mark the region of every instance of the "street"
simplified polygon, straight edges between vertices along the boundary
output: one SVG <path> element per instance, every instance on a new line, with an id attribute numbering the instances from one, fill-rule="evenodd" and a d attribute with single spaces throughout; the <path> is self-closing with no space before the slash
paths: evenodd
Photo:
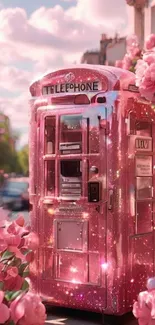
<path id="1" fill-rule="evenodd" d="M 102 324 L 102 319 L 101 315 L 89 312 L 87 312 L 76 310 L 62 308 L 48 307 L 47 308 L 47 319 L 45 325 L 51 324 L 56 325 L 98 325 Z M 137 325 L 137 321 L 136 321 L 131 313 L 115 320 L 112 325 L 133 325 Z M 29 215 L 28 211 L 22 211 L 18 212 L 13 212 L 10 218 L 13 220 L 20 214 L 22 214 L 27 222 L 29 221 Z M 106 325 L 111 325 L 109 321 L 109 324 Z"/>
<path id="2" fill-rule="evenodd" d="M 48 315 L 47 320 L 45 324 L 48 325 L 48 324 L 67 325 L 97 325 L 102 324 L 102 319 L 101 315 L 89 312 L 87 312 L 76 310 L 57 308 L 49 308 L 47 315 Z M 115 319 L 112 324 L 113 325 L 137 325 L 137 322 L 132 315 L 133 314 L 129 314 L 117 319 L 119 320 Z M 109 324 L 108 322 L 105 324 L 109 325 L 111 324 L 109 320 Z"/>

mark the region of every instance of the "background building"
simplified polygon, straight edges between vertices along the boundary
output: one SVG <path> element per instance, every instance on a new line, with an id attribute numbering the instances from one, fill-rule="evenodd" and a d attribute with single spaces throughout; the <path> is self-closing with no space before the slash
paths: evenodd
<path id="1" fill-rule="evenodd" d="M 131 32 L 137 35 L 138 36 L 141 48 L 143 48 L 144 42 L 147 36 L 153 33 L 155 34 L 155 0 L 136 0 L 130 1 L 126 0 L 127 4 L 129 4 L 130 7 L 129 11 L 129 15 L 133 20 L 131 24 L 132 28 Z"/>
<path id="2" fill-rule="evenodd" d="M 81 63 L 106 65 L 104 64 L 113 65 L 114 65 L 116 60 L 122 60 L 126 52 L 126 38 L 119 38 L 117 34 L 116 34 L 115 38 L 109 38 L 104 34 L 102 34 L 101 37 L 99 50 L 94 50 L 86 51 L 83 55 L 81 59 Z"/>

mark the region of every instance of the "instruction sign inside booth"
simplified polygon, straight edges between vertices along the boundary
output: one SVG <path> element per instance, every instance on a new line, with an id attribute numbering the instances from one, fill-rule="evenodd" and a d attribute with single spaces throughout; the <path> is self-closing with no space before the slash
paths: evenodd
<path id="1" fill-rule="evenodd" d="M 152 156 L 139 156 L 137 157 L 136 158 L 136 176 L 152 176 Z"/>

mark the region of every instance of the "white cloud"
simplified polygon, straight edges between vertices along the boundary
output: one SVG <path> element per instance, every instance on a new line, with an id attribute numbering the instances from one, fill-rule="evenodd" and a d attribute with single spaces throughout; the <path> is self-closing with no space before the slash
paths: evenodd
<path id="1" fill-rule="evenodd" d="M 106 1 L 108 0 L 77 0 L 75 3 L 70 0 L 63 1 L 70 1 L 70 8 L 65 10 L 59 5 L 50 8 L 40 7 L 28 17 L 26 11 L 22 8 L 0 8 L 0 67 L 1 71 L 0 80 L 0 87 L 17 92 L 19 91 L 17 98 L 3 98 L 0 91 L 0 110 L 4 110 L 11 117 L 14 128 L 19 125 L 25 127 L 28 125 L 28 88 L 31 81 L 35 76 L 49 69 L 53 70 L 70 63 L 79 62 L 83 52 L 89 49 L 95 48 L 99 46 L 99 41 L 101 33 L 106 33 L 112 37 L 116 31 L 125 34 L 127 15 L 126 5 L 124 0 L 117 0 L 117 7 L 116 0 Z M 17 61 L 21 62 L 26 59 L 31 60 L 33 67 L 31 72 L 25 69 L 27 68 L 19 69 L 14 65 Z"/>
<path id="2" fill-rule="evenodd" d="M 33 74 L 28 71 L 20 70 L 18 69 L 14 66 L 9 66 L 0 64 L 1 77 L 2 76 L 4 77 L 0 79 L 0 87 L 5 88 L 3 89 L 8 89 L 10 92 L 22 90 L 23 91 L 29 87 L 29 80 L 31 80 Z"/>

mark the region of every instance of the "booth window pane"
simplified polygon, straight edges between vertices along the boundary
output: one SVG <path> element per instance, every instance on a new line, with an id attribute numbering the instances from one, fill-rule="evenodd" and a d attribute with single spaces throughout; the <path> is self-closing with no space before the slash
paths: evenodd
<path id="1" fill-rule="evenodd" d="M 127 133 L 131 135 L 134 135 L 135 133 L 135 125 L 136 121 L 135 114 L 134 112 L 130 112 L 129 114 L 127 128 Z"/>
<path id="2" fill-rule="evenodd" d="M 54 154 L 55 152 L 55 142 L 56 126 L 56 120 L 55 116 L 49 116 L 51 117 L 46 117 L 45 120 L 45 154 Z"/>
<path id="3" fill-rule="evenodd" d="M 136 184 L 137 190 L 137 199 L 143 199 L 152 198 L 152 177 L 137 177 L 136 183 L 138 184 Z"/>
<path id="4" fill-rule="evenodd" d="M 150 232 L 152 229 L 152 203 L 146 202 L 137 202 L 137 216 L 136 221 L 137 233 L 141 233 Z"/>
<path id="5" fill-rule="evenodd" d="M 82 149 L 82 116 L 78 115 L 62 115 L 60 119 L 60 142 L 59 147 L 61 154 L 80 153 L 81 153 Z"/>
<path id="6" fill-rule="evenodd" d="M 151 138 L 151 123 L 150 123 L 146 121 L 136 121 L 136 134 L 142 136 L 150 136 Z"/>
<path id="7" fill-rule="evenodd" d="M 78 197 L 82 195 L 82 161 L 80 160 L 62 160 L 60 163 L 60 196 L 67 197 Z"/>
<path id="8" fill-rule="evenodd" d="M 89 153 L 99 153 L 100 138 L 99 129 L 99 118 L 96 116 L 93 117 L 95 118 L 90 118 L 89 121 Z"/>
<path id="9" fill-rule="evenodd" d="M 46 195 L 50 195 L 54 196 L 55 194 L 55 162 L 54 160 L 52 161 L 47 161 L 45 165 L 46 167 L 45 174 L 45 178 L 47 186 L 47 191 Z"/>

